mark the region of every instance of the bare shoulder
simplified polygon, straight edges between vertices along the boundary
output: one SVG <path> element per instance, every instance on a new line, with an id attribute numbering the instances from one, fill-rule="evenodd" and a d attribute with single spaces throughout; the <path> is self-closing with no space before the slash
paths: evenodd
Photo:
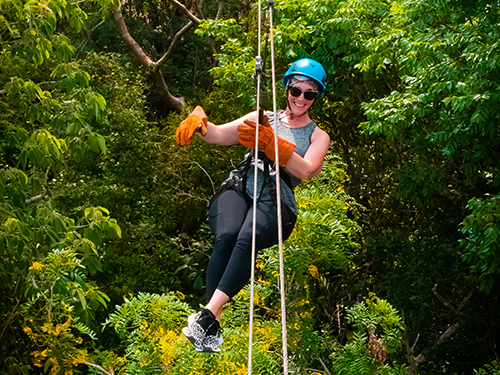
<path id="1" fill-rule="evenodd" d="M 311 142 L 324 143 L 329 144 L 330 140 L 328 133 L 316 126 L 311 138 Z"/>

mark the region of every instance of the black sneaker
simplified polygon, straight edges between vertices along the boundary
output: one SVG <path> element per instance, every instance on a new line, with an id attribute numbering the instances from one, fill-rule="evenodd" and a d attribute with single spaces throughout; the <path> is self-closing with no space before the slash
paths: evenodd
<path id="1" fill-rule="evenodd" d="M 182 331 L 184 334 L 195 347 L 197 349 L 203 349 L 203 342 L 209 329 L 216 321 L 214 314 L 208 309 L 204 309 L 197 314 L 193 314 L 188 317 L 188 326 L 183 328 Z"/>
<path id="2" fill-rule="evenodd" d="M 222 330 L 218 321 L 216 320 L 209 328 L 202 343 L 202 347 L 196 347 L 196 351 L 201 352 L 219 352 L 222 350 L 218 347 L 223 343 L 223 339 L 221 336 Z"/>

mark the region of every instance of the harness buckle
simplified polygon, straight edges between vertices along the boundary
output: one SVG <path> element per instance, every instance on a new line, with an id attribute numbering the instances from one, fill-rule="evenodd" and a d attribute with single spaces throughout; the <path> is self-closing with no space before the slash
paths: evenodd
<path id="1" fill-rule="evenodd" d="M 256 74 L 262 74 L 262 60 L 261 56 L 256 56 L 255 59 L 255 68 Z"/>

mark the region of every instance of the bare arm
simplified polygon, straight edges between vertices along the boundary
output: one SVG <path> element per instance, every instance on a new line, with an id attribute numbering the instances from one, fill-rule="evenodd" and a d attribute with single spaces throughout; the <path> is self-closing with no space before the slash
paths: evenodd
<path id="1" fill-rule="evenodd" d="M 218 125 L 208 122 L 206 135 L 204 136 L 198 133 L 199 136 L 205 141 L 209 143 L 221 145 L 231 145 L 239 143 L 237 126 L 244 124 L 244 120 L 248 119 L 252 121 L 257 121 L 257 112 L 252 112 L 240 118 L 225 124 Z"/>
<path id="2" fill-rule="evenodd" d="M 288 171 L 298 178 L 303 179 L 308 179 L 313 177 L 321 172 L 323 165 L 323 161 L 329 147 L 330 139 L 327 133 L 317 127 L 313 133 L 311 139 L 311 143 L 306 154 L 302 157 L 294 153 L 285 166 Z M 221 145 L 231 145 L 239 143 L 238 133 L 237 129 L 239 125 L 243 125 L 246 119 L 256 122 L 257 118 L 257 112 L 252 112 L 240 118 L 225 124 L 217 125 L 209 122 L 207 126 L 207 132 L 204 136 L 198 134 L 202 139 L 209 143 Z"/>
<path id="3" fill-rule="evenodd" d="M 309 179 L 319 174 L 322 170 L 324 158 L 328 150 L 330 142 L 330 139 L 327 133 L 317 127 L 311 136 L 311 143 L 308 150 L 304 156 L 302 157 L 295 153 L 294 153 L 285 166 L 288 171 L 296 177 L 302 179 Z"/>

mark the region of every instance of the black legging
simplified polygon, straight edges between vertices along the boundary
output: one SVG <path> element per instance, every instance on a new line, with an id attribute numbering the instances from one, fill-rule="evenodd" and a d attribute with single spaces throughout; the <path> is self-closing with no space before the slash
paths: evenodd
<path id="1" fill-rule="evenodd" d="M 214 201 L 209 210 L 209 224 L 215 235 L 215 241 L 213 251 L 207 269 L 207 300 L 211 298 L 217 288 L 231 298 L 239 292 L 249 280 L 251 272 L 251 262 L 253 203 L 250 197 L 245 198 L 241 192 L 231 188 L 223 193 Z M 259 250 L 270 247 L 278 242 L 276 207 L 272 201 L 258 202 L 256 213 L 256 249 Z M 293 217 L 293 224 L 284 226 L 282 234 L 284 241 L 291 235 L 295 221 Z"/>

